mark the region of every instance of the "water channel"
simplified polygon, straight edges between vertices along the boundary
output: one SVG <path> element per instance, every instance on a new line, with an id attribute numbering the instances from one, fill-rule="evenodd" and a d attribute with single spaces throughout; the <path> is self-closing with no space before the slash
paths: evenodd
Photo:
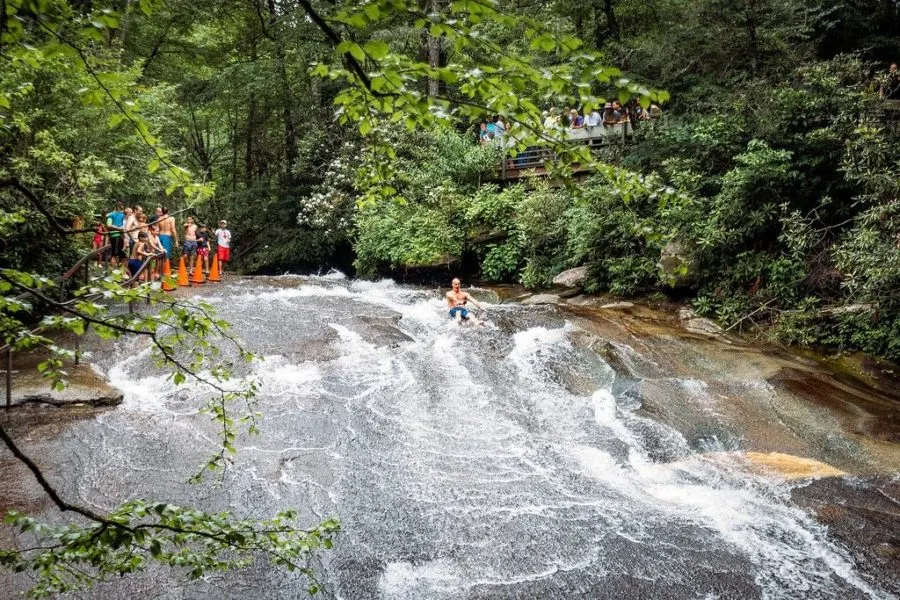
<path id="1" fill-rule="evenodd" d="M 448 322 L 439 291 L 381 282 L 352 281 L 332 276 L 236 279 L 204 293 L 249 348 L 263 357 L 241 373 L 260 380 L 261 435 L 239 439 L 240 448 L 221 485 L 184 483 L 216 448 L 216 428 L 198 410 L 200 386 L 175 386 L 153 364 L 144 341 L 130 340 L 93 350 L 93 360 L 126 395 L 122 406 L 58 418 L 59 409 L 36 408 L 13 418 L 13 430 L 71 499 L 102 511 L 129 497 L 157 498 L 262 517 L 292 506 L 312 522 L 327 516 L 339 516 L 343 530 L 319 565 L 327 598 L 392 600 L 629 598 L 894 598 L 900 591 L 897 548 L 875 526 L 871 542 L 855 547 L 839 526 L 822 520 L 822 506 L 840 506 L 847 494 L 866 494 L 865 508 L 898 527 L 900 508 L 889 503 L 900 491 L 900 403 L 874 390 L 866 394 L 826 373 L 811 361 L 726 341 L 679 334 L 658 315 L 506 303 L 493 306 L 488 328 L 462 329 Z M 304 597 L 304 580 L 261 561 L 248 568 L 188 582 L 179 572 L 159 568 L 96 587 L 72 598 L 275 599 Z M 19 490 L 18 502 L 53 519 L 59 518 L 4 454 L 3 479 Z M 845 475 L 820 479 L 761 464 L 772 451 L 820 461 L 793 465 L 814 475 L 826 464 Z M 0 596 L 27 588 L 27 579 L 0 571 Z"/>

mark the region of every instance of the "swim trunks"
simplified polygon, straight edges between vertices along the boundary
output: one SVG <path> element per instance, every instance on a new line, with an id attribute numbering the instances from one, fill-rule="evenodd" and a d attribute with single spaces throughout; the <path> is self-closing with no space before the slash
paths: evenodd
<path id="1" fill-rule="evenodd" d="M 469 312 L 467 308 L 457 306 L 450 309 L 449 314 L 451 318 L 456 318 L 456 314 L 457 312 L 461 313 L 461 318 L 465 320 L 469 318 Z"/>
<path id="2" fill-rule="evenodd" d="M 126 252 L 125 254 L 123 239 L 121 235 L 110 234 L 109 239 L 110 245 L 111 247 L 109 251 L 111 258 L 126 258 Z"/>
<path id="3" fill-rule="evenodd" d="M 134 277 L 137 273 L 143 264 L 143 261 L 138 259 L 134 258 L 128 261 L 127 266 L 128 270 L 130 274 L 130 277 Z"/>
<path id="4" fill-rule="evenodd" d="M 173 239 L 171 235 L 163 234 L 159 234 L 158 238 L 161 244 L 166 252 L 167 256 L 172 257 L 173 255 Z"/>
<path id="5" fill-rule="evenodd" d="M 183 246 L 183 250 L 184 254 L 188 255 L 192 255 L 196 253 L 198 247 L 196 241 L 193 240 L 189 241 L 185 241 Z"/>

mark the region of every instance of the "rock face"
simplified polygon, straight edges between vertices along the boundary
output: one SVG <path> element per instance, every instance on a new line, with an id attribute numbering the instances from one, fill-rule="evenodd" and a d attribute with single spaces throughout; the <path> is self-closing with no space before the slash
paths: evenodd
<path id="1" fill-rule="evenodd" d="M 582 287 L 587 277 L 588 266 L 582 266 L 564 271 L 555 276 L 552 281 L 556 285 L 572 288 L 578 288 Z"/>
<path id="2" fill-rule="evenodd" d="M 41 374 L 30 365 L 20 365 L 14 374 L 12 384 L 12 401 L 13 405 L 29 403 L 43 403 L 59 406 L 88 404 L 94 406 L 111 406 L 120 404 L 123 399 L 123 393 L 109 384 L 106 378 L 87 366 L 83 365 L 76 367 L 72 364 L 64 368 L 69 373 L 68 386 L 61 391 L 51 389 L 49 380 L 43 378 Z"/>
<path id="3" fill-rule="evenodd" d="M 829 536 L 835 538 L 845 545 L 861 571 L 878 581 L 891 598 L 900 596 L 900 519 L 897 514 L 900 503 L 900 484 L 887 477 L 849 479 L 837 478 L 818 479 L 807 485 L 794 488 L 791 495 L 796 503 L 811 512 L 817 520 L 828 527 Z"/>
<path id="4" fill-rule="evenodd" d="M 559 303 L 560 297 L 554 294 L 537 294 L 522 301 L 521 305 L 554 305 Z"/>

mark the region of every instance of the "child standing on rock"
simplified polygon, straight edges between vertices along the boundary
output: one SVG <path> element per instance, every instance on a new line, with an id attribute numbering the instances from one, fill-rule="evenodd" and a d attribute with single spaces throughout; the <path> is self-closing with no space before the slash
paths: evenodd
<path id="1" fill-rule="evenodd" d="M 209 233 L 206 225 L 202 225 L 196 237 L 197 243 L 197 254 L 202 260 L 202 267 L 204 275 L 209 273 Z"/>

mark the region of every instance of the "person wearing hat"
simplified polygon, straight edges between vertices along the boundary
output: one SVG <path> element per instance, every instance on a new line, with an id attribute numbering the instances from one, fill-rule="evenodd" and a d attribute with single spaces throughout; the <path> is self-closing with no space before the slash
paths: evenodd
<path id="1" fill-rule="evenodd" d="M 226 263 L 230 260 L 230 249 L 231 233 L 227 228 L 227 221 L 222 219 L 219 223 L 219 228 L 214 232 L 217 240 L 217 256 L 220 268 L 220 274 L 223 275 L 225 274 Z"/>

